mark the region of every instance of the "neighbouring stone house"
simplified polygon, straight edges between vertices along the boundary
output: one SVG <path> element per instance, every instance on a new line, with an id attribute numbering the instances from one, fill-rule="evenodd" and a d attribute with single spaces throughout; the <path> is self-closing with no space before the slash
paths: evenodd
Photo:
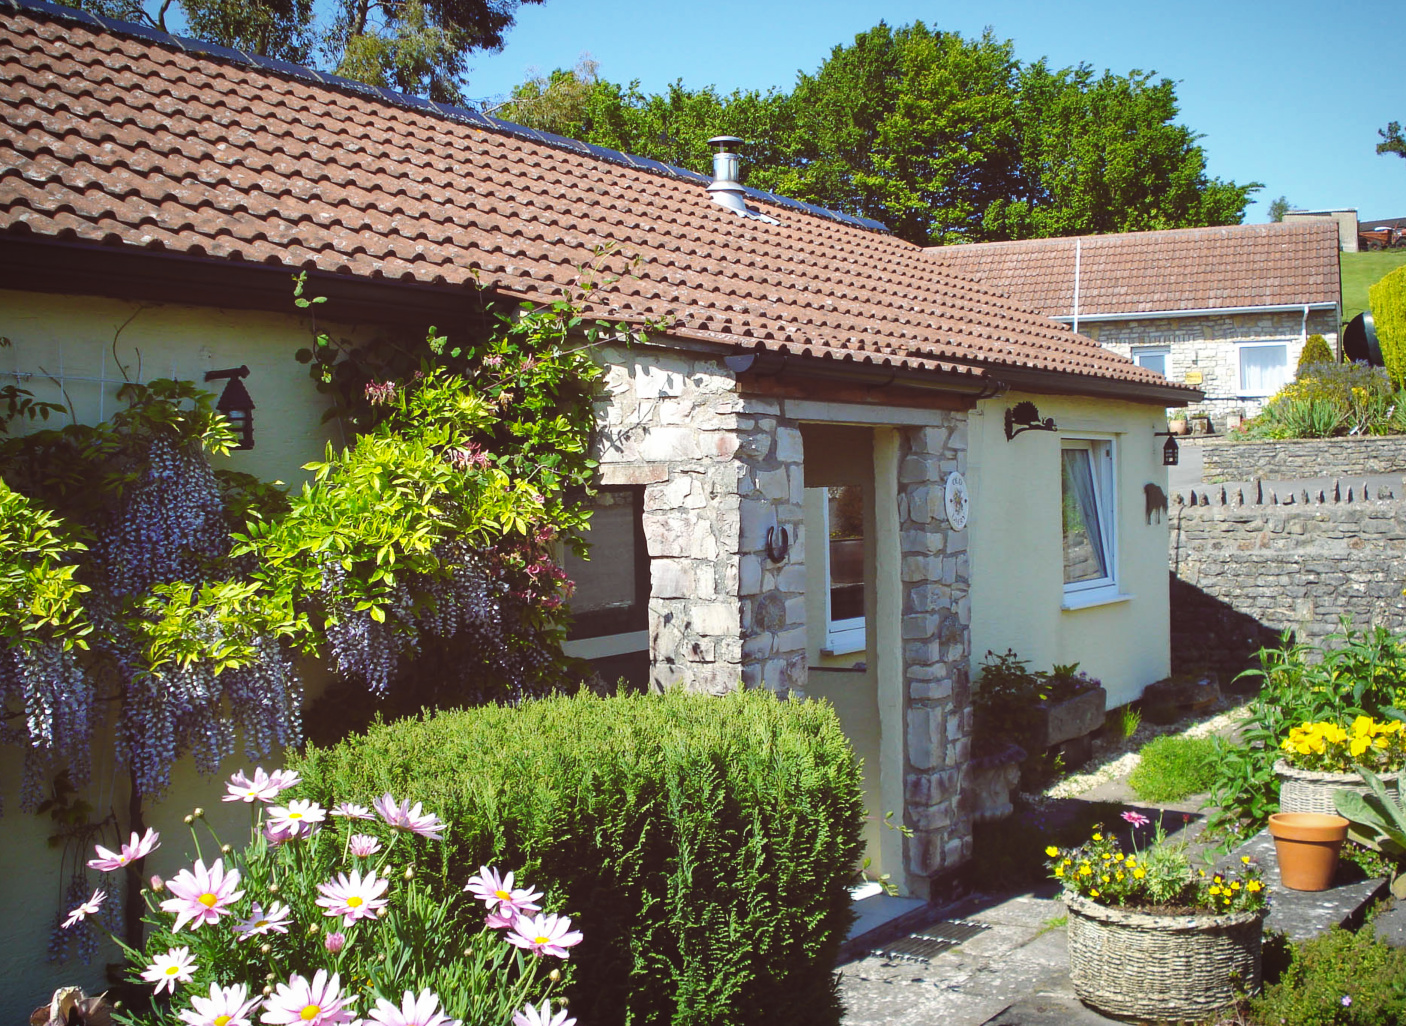
<path id="1" fill-rule="evenodd" d="M 1267 397 L 1292 378 L 1305 339 L 1319 333 L 1336 349 L 1341 309 L 1338 227 L 1332 219 L 1144 232 L 943 247 L 930 250 L 952 269 L 1009 292 L 1012 298 L 1035 308 L 1135 362 L 1202 391 L 1205 399 L 1188 407 L 1190 413 L 1206 412 L 1221 431 L 1230 412 L 1254 417 Z"/>
<path id="2" fill-rule="evenodd" d="M 1199 392 L 1129 361 L 868 222 L 654 162 L 523 129 L 485 116 L 31 0 L 0 0 L 0 331 L 14 342 L 0 354 L 0 373 L 46 398 L 63 393 L 83 422 L 111 415 L 123 359 L 144 376 L 203 380 L 208 371 L 244 365 L 258 417 L 254 447 L 228 456 L 229 467 L 289 482 L 340 433 L 294 356 L 312 325 L 291 303 L 291 272 L 306 270 L 325 330 L 368 340 L 385 328 L 433 324 L 452 338 L 480 329 L 483 291 L 528 300 L 551 300 L 589 264 L 619 278 L 593 294 L 587 313 L 632 324 L 667 318 L 667 328 L 646 342 L 602 344 L 605 377 L 598 405 L 600 485 L 592 561 L 570 565 L 579 582 L 572 650 L 613 676 L 716 693 L 747 685 L 831 700 L 864 762 L 873 868 L 919 896 L 970 856 L 970 682 L 986 651 L 1012 648 L 1039 667 L 1079 661 L 1121 705 L 1168 671 L 1167 525 L 1148 500 L 1167 484 L 1160 458 L 1165 408 L 1199 399 Z M 17 812 L 18 752 L 0 749 L 7 814 L 1 837 L 0 909 L 16 928 L 0 956 L 0 979 L 55 980 L 42 955 L 59 888 L 42 821 Z M 149 821 L 162 829 L 211 792 L 187 764 Z M 125 798 L 109 767 L 93 803 L 121 808 Z M 181 853 L 174 843 L 152 856 L 151 868 L 168 873 Z M 878 826 L 887 811 L 913 829 L 911 837 Z"/>

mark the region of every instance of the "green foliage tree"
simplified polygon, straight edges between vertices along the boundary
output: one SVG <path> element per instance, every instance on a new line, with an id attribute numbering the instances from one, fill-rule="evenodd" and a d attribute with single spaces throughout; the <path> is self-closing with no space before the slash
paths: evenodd
<path id="1" fill-rule="evenodd" d="M 663 94 L 643 94 L 636 83 L 624 88 L 599 78 L 595 64 L 528 80 L 498 112 L 507 119 L 709 173 L 708 136 L 736 134 L 749 142 L 743 177 L 748 184 L 881 221 L 907 240 L 923 244 L 1239 223 L 1256 183 L 1241 185 L 1208 177 L 1196 133 L 1175 121 L 1178 111 L 1173 82 L 1140 72 L 1096 75 L 1088 66 L 1053 71 L 1043 61 L 1021 65 L 1010 41 L 940 32 L 919 23 L 895 29 L 882 23 L 834 50 L 813 74 L 801 74 L 793 91 L 719 93 L 713 86 L 693 91 L 676 82 Z"/>
<path id="2" fill-rule="evenodd" d="M 1383 140 L 1375 146 L 1377 154 L 1394 153 L 1402 158 L 1406 158 L 1406 135 L 1404 135 L 1401 123 L 1392 120 L 1385 129 L 1378 129 L 1378 134 Z"/>
<path id="3" fill-rule="evenodd" d="M 1369 289 L 1369 300 L 1378 339 L 1387 370 L 1398 387 L 1406 385 L 1406 266 L 1401 266 L 1387 274 Z"/>
<path id="4" fill-rule="evenodd" d="M 469 54 L 481 50 L 499 50 L 521 4 L 538 4 L 543 0 L 337 0 L 319 10 L 312 0 L 71 0 L 72 5 L 98 14 L 147 24 L 167 32 L 176 26 L 169 23 L 173 4 L 177 4 L 190 34 L 215 43 L 297 63 L 311 63 L 320 68 L 360 81 L 446 102 L 462 102 Z"/>
<path id="5" fill-rule="evenodd" d="M 1302 376 L 1305 368 L 1318 364 L 1330 364 L 1336 362 L 1333 350 L 1322 335 L 1315 333 L 1308 337 L 1302 350 L 1297 366 L 1297 376 Z"/>
<path id="6" fill-rule="evenodd" d="M 1268 206 L 1267 211 L 1270 222 L 1275 223 L 1282 222 L 1285 214 L 1292 208 L 1286 197 L 1282 195 L 1271 201 Z"/>

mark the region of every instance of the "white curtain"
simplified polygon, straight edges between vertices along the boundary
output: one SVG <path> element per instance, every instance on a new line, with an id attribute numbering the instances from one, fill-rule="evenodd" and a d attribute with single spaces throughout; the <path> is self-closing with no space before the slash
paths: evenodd
<path id="1" fill-rule="evenodd" d="M 1287 381 L 1287 347 L 1283 345 L 1266 346 L 1242 346 L 1240 350 L 1241 374 L 1241 392 L 1252 395 L 1271 395 L 1281 389 Z"/>

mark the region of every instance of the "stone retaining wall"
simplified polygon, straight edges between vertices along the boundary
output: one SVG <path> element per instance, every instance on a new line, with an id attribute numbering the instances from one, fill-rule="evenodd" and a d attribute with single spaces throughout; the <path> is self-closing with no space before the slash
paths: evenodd
<path id="1" fill-rule="evenodd" d="M 1281 497 L 1268 486 L 1249 494 L 1217 488 L 1174 496 L 1171 504 L 1170 561 L 1172 573 L 1172 646 L 1176 671 L 1204 667 L 1220 670 L 1223 680 L 1245 666 L 1250 653 L 1288 629 L 1302 640 L 1317 642 L 1338 629 L 1340 618 L 1346 616 L 1356 627 L 1378 624 L 1397 630 L 1406 628 L 1406 600 L 1401 596 L 1406 577 L 1406 503 L 1385 489 L 1369 498 L 1359 485 L 1340 484 L 1312 495 L 1301 491 Z"/>
<path id="2" fill-rule="evenodd" d="M 1342 478 L 1406 472 L 1406 436 L 1392 436 L 1245 442 L 1207 439 L 1201 442 L 1203 458 L 1203 480 L 1208 482 L 1314 478 L 1319 477 Z"/>

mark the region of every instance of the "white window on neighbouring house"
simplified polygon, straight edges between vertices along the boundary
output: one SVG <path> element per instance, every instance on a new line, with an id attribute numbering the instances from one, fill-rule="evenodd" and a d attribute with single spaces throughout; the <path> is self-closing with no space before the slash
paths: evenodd
<path id="1" fill-rule="evenodd" d="M 1291 377 L 1288 361 L 1288 342 L 1283 340 L 1265 342 L 1243 343 L 1239 344 L 1239 358 L 1240 370 L 1239 395 L 1249 397 L 1260 397 L 1272 395 L 1281 389 Z"/>
<path id="2" fill-rule="evenodd" d="M 1093 600 L 1104 593 L 1117 594 L 1115 475 L 1113 441 L 1105 439 L 1064 439 L 1061 445 L 1063 570 L 1066 600 Z"/>
<path id="3" fill-rule="evenodd" d="M 826 651 L 833 655 L 862 652 L 866 645 L 864 607 L 864 494 L 860 485 L 828 486 L 824 506 L 824 530 L 828 543 L 826 547 Z"/>
<path id="4" fill-rule="evenodd" d="M 1137 365 L 1156 372 L 1164 376 L 1168 376 L 1170 353 L 1170 348 L 1163 346 L 1153 347 L 1133 347 L 1132 352 L 1132 358 Z"/>

